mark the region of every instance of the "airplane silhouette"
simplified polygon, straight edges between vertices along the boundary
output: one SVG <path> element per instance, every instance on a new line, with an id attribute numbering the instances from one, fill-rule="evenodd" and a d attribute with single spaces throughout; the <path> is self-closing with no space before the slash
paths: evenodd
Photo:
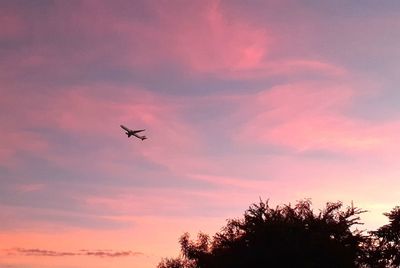
<path id="1" fill-rule="evenodd" d="M 139 130 L 132 130 L 128 128 L 123 125 L 120 125 L 121 128 L 125 130 L 128 137 L 128 138 L 133 135 L 134 136 L 142 140 L 142 141 L 148 137 L 144 136 L 137 135 L 137 133 L 144 131 L 145 131 L 145 129 Z"/>

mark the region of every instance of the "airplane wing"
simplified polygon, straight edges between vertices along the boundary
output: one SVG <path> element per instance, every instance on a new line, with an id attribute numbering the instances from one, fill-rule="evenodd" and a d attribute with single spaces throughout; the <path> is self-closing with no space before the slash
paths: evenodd
<path id="1" fill-rule="evenodd" d="M 140 130 L 134 130 L 133 133 L 135 134 L 146 130 L 144 129 Z"/>
<path id="2" fill-rule="evenodd" d="M 131 130 L 126 127 L 122 125 L 120 125 L 121 128 L 128 132 Z"/>

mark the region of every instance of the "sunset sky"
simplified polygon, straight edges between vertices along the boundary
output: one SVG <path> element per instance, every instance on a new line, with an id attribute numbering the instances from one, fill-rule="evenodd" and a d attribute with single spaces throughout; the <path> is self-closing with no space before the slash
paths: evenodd
<path id="1" fill-rule="evenodd" d="M 178 238 L 186 231 L 195 236 L 199 230 L 213 235 L 226 223 L 226 219 L 240 217 L 250 204 L 268 198 L 273 206 L 311 197 L 316 212 L 328 201 L 340 201 L 368 210 L 362 217 L 363 229 L 372 230 L 388 222 L 383 214 L 400 204 L 400 30 L 400 1 L 311 1 L 106 1 L 1 0 L 0 8 L 0 268 L 110 268 L 155 267 L 162 257 L 179 256 Z M 125 135 L 119 124 L 135 129 L 145 128 L 146 141 Z"/>

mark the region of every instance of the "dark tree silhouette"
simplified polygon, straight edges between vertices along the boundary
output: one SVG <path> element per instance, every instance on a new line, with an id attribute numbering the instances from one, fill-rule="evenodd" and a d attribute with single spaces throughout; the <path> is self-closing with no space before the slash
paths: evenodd
<path id="1" fill-rule="evenodd" d="M 158 264 L 158 268 L 194 268 L 196 267 L 194 262 L 192 261 L 186 260 L 182 258 L 178 258 L 174 259 L 164 259 Z"/>
<path id="2" fill-rule="evenodd" d="M 400 207 L 396 206 L 390 213 L 383 214 L 389 218 L 389 224 L 382 226 L 378 230 L 370 232 L 370 236 L 368 239 L 368 243 L 366 244 L 364 249 L 365 253 L 365 259 L 362 261 L 365 263 L 365 267 L 400 267 Z"/>
<path id="3" fill-rule="evenodd" d="M 359 245 L 368 243 L 365 237 L 357 230 L 351 232 L 350 227 L 360 224 L 358 215 L 365 212 L 352 206 L 342 209 L 342 202 L 327 203 L 325 208 L 316 215 L 311 208 L 311 202 L 307 200 L 298 202 L 295 206 L 287 205 L 271 208 L 267 202 L 261 202 L 251 205 L 245 213 L 243 219 L 230 219 L 225 227 L 211 239 L 208 235 L 200 233 L 195 241 L 190 240 L 189 234 L 185 234 L 180 238 L 181 252 L 182 256 L 175 259 L 164 259 L 157 268 L 204 268 L 269 267 L 305 267 L 309 268 L 318 267 L 357 267 L 361 261 L 365 259 L 363 250 Z"/>

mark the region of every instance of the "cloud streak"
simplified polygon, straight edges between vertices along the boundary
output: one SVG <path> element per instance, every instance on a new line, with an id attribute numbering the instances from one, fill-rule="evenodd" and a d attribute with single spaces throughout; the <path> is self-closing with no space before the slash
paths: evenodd
<path id="1" fill-rule="evenodd" d="M 40 257 L 38 256 L 47 257 L 54 257 L 77 256 L 91 256 L 103 258 L 110 258 L 129 257 L 133 257 L 142 255 L 144 254 L 140 252 L 128 251 L 124 251 L 102 250 L 84 250 L 64 252 L 62 251 L 56 251 L 43 249 L 29 248 L 13 248 L 3 250 L 9 255 L 35 256 Z"/>

